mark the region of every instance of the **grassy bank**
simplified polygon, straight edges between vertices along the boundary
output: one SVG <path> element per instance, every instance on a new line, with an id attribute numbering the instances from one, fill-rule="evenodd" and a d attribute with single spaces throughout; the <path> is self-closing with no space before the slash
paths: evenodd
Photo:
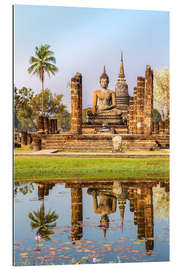
<path id="1" fill-rule="evenodd" d="M 169 158 L 164 157 L 162 158 L 147 158 L 145 159 L 141 158 L 135 159 L 137 158 L 81 158 L 51 157 L 15 157 L 14 168 L 14 176 L 15 180 L 33 180 L 48 179 L 46 180 L 55 179 L 70 179 L 77 178 L 81 179 L 86 178 L 102 178 L 106 179 L 115 178 L 169 178 Z"/>

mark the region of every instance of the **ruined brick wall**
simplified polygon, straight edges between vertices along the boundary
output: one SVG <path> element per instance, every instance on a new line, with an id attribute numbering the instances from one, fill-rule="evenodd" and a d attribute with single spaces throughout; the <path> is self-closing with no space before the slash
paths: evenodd
<path id="1" fill-rule="evenodd" d="M 137 87 L 134 87 L 134 95 L 133 104 L 134 102 L 133 107 L 133 134 L 136 134 L 137 128 Z"/>
<path id="2" fill-rule="evenodd" d="M 153 72 L 150 66 L 147 65 L 146 67 L 145 78 L 145 86 L 144 103 L 144 134 L 148 136 L 152 134 L 152 126 L 153 108 Z"/>
<path id="3" fill-rule="evenodd" d="M 134 97 L 130 97 L 129 100 L 129 107 L 128 120 L 129 134 L 133 134 L 133 123 L 134 125 L 133 118 L 133 109 L 134 101 Z"/>
<path id="4" fill-rule="evenodd" d="M 76 134 L 81 134 L 82 132 L 82 76 L 80 73 L 76 73 L 76 74 L 71 80 L 71 127 L 70 132 Z"/>
<path id="5" fill-rule="evenodd" d="M 143 77 L 138 77 L 137 80 L 137 103 L 136 122 L 136 133 L 139 134 L 143 134 L 144 132 L 144 100 L 145 84 L 145 78 Z"/>

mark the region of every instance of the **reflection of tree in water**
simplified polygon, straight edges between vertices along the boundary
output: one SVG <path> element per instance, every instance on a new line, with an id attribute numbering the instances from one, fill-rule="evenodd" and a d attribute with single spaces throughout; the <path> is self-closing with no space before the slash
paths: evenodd
<path id="1" fill-rule="evenodd" d="M 155 218 L 161 218 L 165 220 L 168 220 L 169 216 L 169 195 L 168 184 L 164 185 L 164 187 L 163 187 L 162 183 L 160 187 L 160 184 L 155 187 L 153 187 L 153 196 L 154 210 L 154 214 Z M 164 192 L 164 188 L 165 190 L 167 192 Z"/>
<path id="2" fill-rule="evenodd" d="M 29 194 L 27 193 L 32 193 L 34 189 L 34 187 L 33 183 L 27 183 L 15 182 L 14 185 L 14 196 L 16 196 L 19 192 L 23 194 L 24 195 Z"/>
<path id="3" fill-rule="evenodd" d="M 50 235 L 51 237 L 54 233 L 52 229 L 56 227 L 56 222 L 55 222 L 58 218 L 59 216 L 54 212 L 56 211 L 48 211 L 47 215 L 45 212 L 44 197 L 44 196 L 49 194 L 49 189 L 50 189 L 55 185 L 49 184 L 38 184 L 38 194 L 39 200 L 42 200 L 42 202 L 41 206 L 39 210 L 30 212 L 28 215 L 31 221 L 31 227 L 32 229 L 36 229 L 36 235 L 40 235 L 44 240 L 50 240 Z"/>

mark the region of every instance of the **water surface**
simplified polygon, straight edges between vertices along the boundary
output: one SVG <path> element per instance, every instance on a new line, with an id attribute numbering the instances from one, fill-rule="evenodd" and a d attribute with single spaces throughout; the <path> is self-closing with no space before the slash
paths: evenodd
<path id="1" fill-rule="evenodd" d="M 17 182 L 14 186 L 14 265 L 38 265 L 61 264 L 86 263 L 132 262 L 169 261 L 169 181 L 144 180 L 116 181 L 111 180 L 91 181 L 74 181 L 68 180 L 59 182 Z"/>

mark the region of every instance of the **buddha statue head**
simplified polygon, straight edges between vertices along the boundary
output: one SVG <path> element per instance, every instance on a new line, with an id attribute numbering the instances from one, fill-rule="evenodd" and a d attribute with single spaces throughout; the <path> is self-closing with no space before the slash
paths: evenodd
<path id="1" fill-rule="evenodd" d="M 107 89 L 109 82 L 109 78 L 107 74 L 106 73 L 105 66 L 104 66 L 102 75 L 100 77 L 100 84 L 103 89 Z"/>

